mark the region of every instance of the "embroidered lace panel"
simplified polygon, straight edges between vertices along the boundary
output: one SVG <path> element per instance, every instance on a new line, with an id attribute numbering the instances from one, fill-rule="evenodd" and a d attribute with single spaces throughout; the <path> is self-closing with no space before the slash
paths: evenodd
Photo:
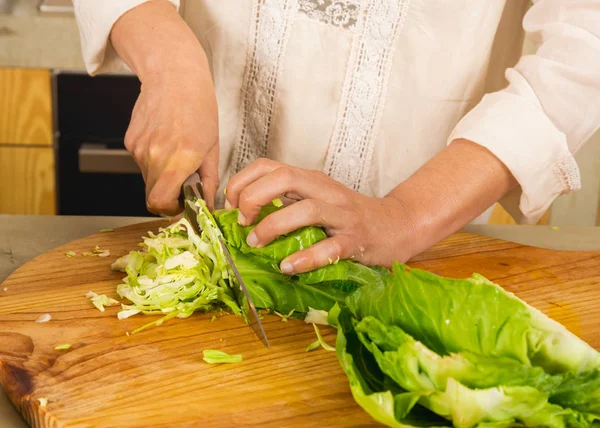
<path id="1" fill-rule="evenodd" d="M 246 68 L 242 88 L 242 99 L 239 138 L 234 150 L 232 162 L 232 174 L 238 172 L 254 160 L 267 155 L 267 146 L 274 107 L 277 82 L 280 66 L 285 50 L 292 21 L 298 9 L 297 0 L 255 0 L 253 8 L 253 19 L 251 24 L 247 56 Z"/>
<path id="2" fill-rule="evenodd" d="M 392 63 L 392 54 L 398 34 L 400 33 L 410 0 L 366 0 L 364 11 L 357 23 L 358 27 L 355 34 L 347 73 L 344 84 L 338 117 L 329 146 L 324 172 L 355 190 L 365 190 L 374 148 L 374 142 L 384 104 L 387 82 Z"/>
<path id="3" fill-rule="evenodd" d="M 354 30 L 360 13 L 360 0 L 299 0 L 299 10 L 310 18 L 324 23 L 351 30 Z"/>

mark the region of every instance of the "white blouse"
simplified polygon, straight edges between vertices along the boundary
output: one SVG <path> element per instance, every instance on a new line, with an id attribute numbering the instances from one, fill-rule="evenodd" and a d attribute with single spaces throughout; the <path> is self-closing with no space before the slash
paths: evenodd
<path id="1" fill-rule="evenodd" d="M 299 167 L 322 170 L 350 187 L 369 195 L 384 196 L 454 139 L 466 138 L 490 149 L 510 170 L 521 186 L 501 201 L 518 222 L 535 223 L 557 196 L 580 188 L 579 170 L 573 155 L 600 125 L 600 0 L 539 0 L 531 7 L 526 0 L 191 0 L 172 0 L 207 52 L 214 80 L 219 107 L 222 182 L 258 157 L 267 157 Z M 124 70 L 124 65 L 110 44 L 109 35 L 113 24 L 124 12 L 148 0 L 74 0 L 86 65 L 90 74 Z M 537 44 L 537 53 L 521 57 L 524 28 Z"/>

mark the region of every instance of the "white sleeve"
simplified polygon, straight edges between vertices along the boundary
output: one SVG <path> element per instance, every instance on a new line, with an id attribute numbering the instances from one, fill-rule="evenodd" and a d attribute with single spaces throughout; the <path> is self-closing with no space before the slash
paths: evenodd
<path id="1" fill-rule="evenodd" d="M 121 60 L 110 42 L 110 33 L 114 24 L 124 13 L 149 0 L 73 0 L 76 19 L 80 33 L 83 57 L 87 71 L 92 75 L 109 72 L 128 71 L 127 67 Z M 180 0 L 169 0 L 178 9 Z"/>
<path id="2" fill-rule="evenodd" d="M 510 85 L 505 89 L 488 95 L 457 124 L 448 141 L 464 138 L 486 147 L 506 165 L 521 186 L 501 202 L 519 223 L 535 223 L 558 195 L 580 189 L 579 168 L 572 156 L 600 126 L 600 8 L 597 0 L 537 0 L 525 16 L 523 24 L 526 32 L 532 37 L 537 49 L 535 54 L 523 56 L 515 67 L 505 72 Z M 514 201 L 519 201 L 519 210 L 515 209 Z"/>

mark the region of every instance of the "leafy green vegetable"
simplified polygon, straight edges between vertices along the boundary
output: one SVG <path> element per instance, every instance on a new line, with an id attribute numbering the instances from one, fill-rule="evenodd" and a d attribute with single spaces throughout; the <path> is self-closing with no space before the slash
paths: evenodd
<path id="1" fill-rule="evenodd" d="M 276 311 L 274 311 L 274 314 L 280 317 L 282 322 L 287 322 L 290 317 L 291 317 L 295 310 L 293 309 L 286 315 L 284 315 Z"/>
<path id="2" fill-rule="evenodd" d="M 54 348 L 56 350 L 67 350 L 71 348 L 71 344 L 61 344 L 63 345 L 59 345 Z"/>
<path id="3" fill-rule="evenodd" d="M 237 210 L 217 211 L 213 214 L 219 227 L 223 232 L 224 238 L 254 302 L 257 307 L 274 309 L 282 313 L 288 313 L 293 310 L 299 315 L 308 313 L 309 308 L 328 311 L 336 303 L 343 303 L 347 296 L 362 285 L 378 283 L 382 283 L 381 277 L 390 273 L 384 269 L 372 269 L 352 261 L 345 260 L 333 265 L 329 265 L 311 272 L 293 276 L 284 275 L 278 266 L 283 259 L 295 252 L 308 247 L 326 238 L 325 232 L 319 227 L 306 227 L 278 238 L 268 245 L 261 248 L 254 248 L 247 245 L 246 238 L 253 226 L 243 227 L 237 221 Z M 256 222 L 258 222 L 279 208 L 270 205 L 263 208 Z"/>
<path id="4" fill-rule="evenodd" d="M 221 234 L 210 214 L 203 203 L 199 201 L 194 207 L 199 214 L 197 218 L 203 229 L 201 235 L 196 234 L 188 221 L 185 218 L 166 228 L 161 228 L 158 234 L 149 233 L 142 245 L 144 251 L 133 251 L 118 260 L 112 265 L 112 269 L 126 272 L 127 276 L 117 289 L 118 294 L 132 303 L 128 305 L 122 305 L 123 311 L 118 315 L 122 319 L 137 313 L 150 314 L 160 314 L 164 316 L 131 332 L 136 333 L 148 327 L 161 324 L 168 319 L 189 317 L 196 310 L 211 311 L 225 306 L 240 316 L 242 312 L 236 299 L 230 281 L 228 266 L 218 239 Z"/>
<path id="5" fill-rule="evenodd" d="M 135 333 L 151 326 L 159 325 L 168 319 L 189 317 L 195 310 L 210 311 L 225 307 L 239 315 L 245 315 L 247 303 L 229 268 L 218 238 L 223 237 L 242 276 L 257 308 L 272 309 L 282 314 L 282 320 L 286 320 L 292 315 L 303 318 L 310 308 L 327 311 L 336 303 L 342 303 L 348 295 L 362 285 L 381 282 L 381 277 L 389 273 L 384 270 L 372 269 L 351 261 L 344 261 L 307 273 L 291 277 L 282 273 L 279 267 L 280 262 L 289 255 L 303 248 L 307 248 L 326 237 L 325 231 L 317 227 L 307 227 L 277 239 L 273 243 L 261 248 L 251 248 L 246 243 L 246 238 L 252 227 L 242 227 L 237 223 L 238 210 L 209 212 L 203 201 L 197 201 L 193 206 L 202 231 L 200 235 L 196 234 L 187 220 L 183 219 L 143 238 L 142 251 L 133 251 L 113 263 L 112 268 L 128 273 L 123 283 L 118 286 L 117 293 L 132 303 L 123 305 L 118 318 L 123 319 L 139 313 L 146 314 L 159 314 L 164 316 L 133 331 Z M 280 208 L 270 204 L 261 211 L 259 221 Z"/>
<path id="6" fill-rule="evenodd" d="M 314 329 L 317 336 L 317 339 L 319 343 L 325 350 L 330 351 L 335 351 L 335 347 L 333 347 L 327 344 L 324 340 L 316 324 L 313 324 Z"/>
<path id="7" fill-rule="evenodd" d="M 561 325 L 477 273 L 467 279 L 452 279 L 439 277 L 431 273 L 397 264 L 392 275 L 388 276 L 385 284 L 374 284 L 361 288 L 346 300 L 349 308 L 358 319 L 371 315 L 388 325 L 396 325 L 440 355 L 456 352 L 467 351 L 486 356 L 509 357 L 526 364 L 538 365 L 550 373 L 568 372 L 580 372 L 600 367 L 600 354 Z"/>
<path id="8" fill-rule="evenodd" d="M 559 386 L 553 390 L 549 401 L 562 406 L 572 408 L 581 412 L 586 412 L 600 415 L 600 369 L 596 369 L 585 372 L 576 374 L 567 373 L 563 376 L 563 380 Z"/>
<path id="9" fill-rule="evenodd" d="M 438 427 L 448 426 L 448 421 L 423 408 L 415 407 L 420 398 L 428 395 L 428 392 L 407 392 L 381 371 L 374 357 L 361 342 L 353 327 L 352 315 L 349 310 L 336 305 L 329 312 L 329 324 L 338 327 L 338 333 L 336 343 L 336 353 L 342 367 L 348 376 L 351 392 L 357 403 L 377 421 L 391 427 L 425 426 Z"/>
<path id="10" fill-rule="evenodd" d="M 110 250 L 106 249 L 107 250 L 101 250 L 99 246 L 95 246 L 92 254 L 93 256 L 104 257 L 108 257 L 110 254 Z"/>
<path id="11" fill-rule="evenodd" d="M 336 306 L 329 312 L 329 323 L 338 327 L 337 351 L 338 357 L 350 380 L 353 396 L 374 418 L 391 426 L 422 426 L 422 421 L 415 422 L 414 415 L 425 408 L 458 426 L 511 426 L 515 425 L 560 427 L 575 426 L 590 426 L 600 419 L 600 381 L 598 353 L 558 324 L 478 274 L 467 280 L 447 279 L 401 265 L 395 265 L 393 274 L 384 277 L 384 284 L 361 287 L 346 300 L 347 307 Z"/>
<path id="12" fill-rule="evenodd" d="M 326 325 L 329 325 L 327 320 L 328 316 L 328 312 L 323 310 L 319 310 L 309 307 L 309 309 L 304 320 L 307 323 Z"/>
<path id="13" fill-rule="evenodd" d="M 222 351 L 216 350 L 204 350 L 203 353 L 204 357 L 203 358 L 204 361 L 210 364 L 237 363 L 242 362 L 242 355 L 230 355 Z"/>
<path id="14" fill-rule="evenodd" d="M 118 301 L 105 295 L 99 295 L 91 291 L 85 294 L 87 298 L 89 298 L 95 307 L 102 312 L 104 312 L 106 306 L 112 306 L 119 305 Z"/>
<path id="15" fill-rule="evenodd" d="M 309 352 L 314 350 L 320 347 L 321 345 L 320 341 L 318 340 L 316 340 L 316 341 L 312 343 L 306 348 L 306 352 Z"/>

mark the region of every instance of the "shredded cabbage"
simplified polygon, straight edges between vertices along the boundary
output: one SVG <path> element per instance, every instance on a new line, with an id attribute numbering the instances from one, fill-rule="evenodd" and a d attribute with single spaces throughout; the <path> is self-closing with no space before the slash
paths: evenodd
<path id="1" fill-rule="evenodd" d="M 335 351 L 336 349 L 325 342 L 316 324 L 313 324 L 314 329 L 317 336 L 317 340 L 321 346 L 322 347 L 326 350 L 329 351 Z M 310 345 L 309 348 L 310 348 L 314 345 Z"/>
<path id="2" fill-rule="evenodd" d="M 63 345 L 59 345 L 54 348 L 56 350 L 67 350 L 71 348 L 71 344 L 61 344 Z"/>
<path id="3" fill-rule="evenodd" d="M 151 232 L 143 238 L 142 251 L 134 251 L 112 263 L 112 269 L 128 273 L 117 289 L 119 295 L 131 303 L 122 305 L 122 309 L 118 315 L 119 319 L 124 319 L 137 314 L 163 314 L 162 318 L 145 325 L 131 332 L 135 333 L 153 325 L 159 325 L 170 318 L 188 318 L 195 310 L 212 311 L 227 307 L 239 316 L 243 313 L 236 300 L 231 287 L 229 268 L 219 241 L 221 232 L 203 201 L 197 200 L 192 206 L 197 214 L 197 219 L 201 229 L 201 235 L 197 234 L 188 220 L 184 218 L 165 228 L 159 229 L 158 235 Z"/>
<path id="4" fill-rule="evenodd" d="M 329 325 L 328 320 L 328 312 L 323 310 L 319 310 L 309 307 L 309 309 L 304 320 L 307 323 L 325 325 Z"/>
<path id="5" fill-rule="evenodd" d="M 120 304 L 118 301 L 109 297 L 105 295 L 99 295 L 94 292 L 90 291 L 85 296 L 90 299 L 94 306 L 102 312 L 104 312 L 106 306 L 112 306 Z"/>
<path id="6" fill-rule="evenodd" d="M 237 354 L 235 355 L 230 355 L 222 351 L 216 350 L 203 350 L 203 360 L 208 363 L 211 364 L 234 363 L 238 363 L 242 361 L 242 355 Z"/>

